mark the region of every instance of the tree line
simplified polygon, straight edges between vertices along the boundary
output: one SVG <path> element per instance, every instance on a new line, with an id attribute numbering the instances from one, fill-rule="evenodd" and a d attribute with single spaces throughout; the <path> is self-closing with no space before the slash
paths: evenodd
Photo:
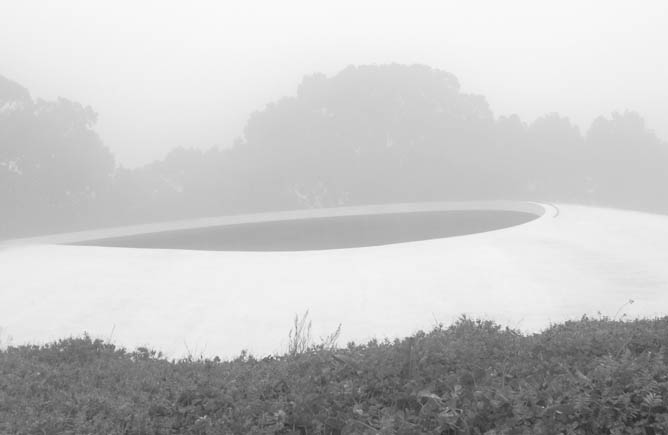
<path id="1" fill-rule="evenodd" d="M 484 96 L 462 92 L 455 75 L 423 65 L 350 66 L 332 77 L 317 73 L 303 78 L 294 95 L 275 101 L 250 116 L 241 137 L 230 148 L 174 149 L 160 160 L 136 169 L 121 168 L 93 129 L 97 116 L 91 108 L 62 98 L 55 101 L 34 100 L 25 88 L 0 76 L 0 238 L 151 221 L 248 212 L 409 201 L 488 199 L 520 199 L 580 203 L 668 213 L 668 199 L 664 186 L 668 185 L 668 144 L 657 137 L 634 111 L 596 118 L 584 133 L 566 117 L 551 112 L 528 124 L 516 115 L 495 117 Z"/>

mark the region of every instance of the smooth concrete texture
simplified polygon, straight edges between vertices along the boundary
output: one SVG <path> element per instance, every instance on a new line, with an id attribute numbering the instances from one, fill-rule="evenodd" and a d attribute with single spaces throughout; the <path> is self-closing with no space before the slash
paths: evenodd
<path id="1" fill-rule="evenodd" d="M 668 308 L 668 216 L 561 204 L 556 206 L 497 202 L 418 205 L 413 207 L 420 212 L 444 210 L 494 210 L 521 211 L 542 216 L 516 226 L 461 236 L 357 248 L 291 251 L 218 251 L 61 245 L 108 238 L 248 222 L 249 217 L 232 217 L 64 235 L 5 243 L 0 248 L 0 334 L 3 344 L 40 343 L 85 332 L 131 348 L 145 344 L 177 358 L 188 353 L 232 357 L 245 348 L 258 355 L 285 351 L 293 316 L 309 309 L 315 341 L 342 326 L 341 343 L 387 337 L 400 337 L 441 322 L 448 324 L 463 314 L 494 320 L 525 331 L 536 331 L 552 323 L 599 312 L 612 317 L 629 298 L 636 302 L 622 309 L 629 317 L 666 315 Z M 324 210 L 254 216 L 257 222 L 322 217 L 336 213 L 345 216 L 377 213 L 395 214 L 412 206 L 410 205 Z"/>

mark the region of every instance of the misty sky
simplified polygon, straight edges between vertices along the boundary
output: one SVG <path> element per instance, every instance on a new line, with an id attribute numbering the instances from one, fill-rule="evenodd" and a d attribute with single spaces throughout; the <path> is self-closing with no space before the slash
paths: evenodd
<path id="1" fill-rule="evenodd" d="M 61 95 L 91 106 L 100 114 L 97 130 L 122 165 L 132 167 L 161 157 L 175 146 L 198 147 L 229 146 L 240 133 L 249 113 L 282 96 L 294 94 L 301 77 L 316 71 L 332 75 L 350 64 L 389 63 L 422 63 L 454 73 L 459 78 L 464 91 L 486 95 L 495 115 L 518 113 L 526 122 L 553 110 L 570 117 L 584 128 L 597 115 L 628 109 L 639 111 L 659 136 L 668 140 L 668 1 L 512 1 L 285 1 L 188 1 L 0 0 L 0 74 L 25 85 L 35 97 L 51 99 Z"/>

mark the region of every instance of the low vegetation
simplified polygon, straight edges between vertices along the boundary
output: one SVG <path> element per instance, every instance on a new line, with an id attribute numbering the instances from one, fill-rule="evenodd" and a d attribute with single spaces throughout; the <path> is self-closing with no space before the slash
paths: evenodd
<path id="1" fill-rule="evenodd" d="M 456 324 L 398 340 L 375 341 L 338 348 L 333 345 L 334 335 L 318 346 L 304 344 L 304 334 L 310 333 L 305 319 L 296 319 L 287 354 L 260 359 L 244 353 L 232 361 L 198 358 L 170 360 L 145 347 L 129 351 L 87 336 L 60 340 L 49 345 L 8 347 L 0 352 L 0 434 L 500 434 L 655 434 L 668 432 L 668 318 L 629 321 L 585 318 L 556 325 L 536 335 L 524 335 L 491 322 L 461 318 Z"/>

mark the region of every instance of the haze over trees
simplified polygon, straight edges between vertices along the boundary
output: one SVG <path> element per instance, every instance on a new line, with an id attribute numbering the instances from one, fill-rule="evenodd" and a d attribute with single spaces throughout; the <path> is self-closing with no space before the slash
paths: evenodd
<path id="1" fill-rule="evenodd" d="M 3 214 L 0 220 L 0 234 L 15 231 L 46 231 L 64 226 L 85 224 L 85 217 L 96 208 L 100 198 L 109 194 L 116 163 L 112 155 L 92 128 L 98 115 L 90 108 L 63 98 L 53 101 L 33 100 L 27 90 L 15 83 L 0 76 L 0 206 Z"/>
<path id="2" fill-rule="evenodd" d="M 62 98 L 52 102 L 32 99 L 25 88 L 0 76 L 0 238 L 81 228 L 244 212 L 410 201 L 488 199 L 524 199 L 571 202 L 668 212 L 668 199 L 664 193 L 668 180 L 668 145 L 647 128 L 640 114 L 628 112 L 597 118 L 585 133 L 563 116 L 552 112 L 528 124 L 515 115 L 495 117 L 484 96 L 463 93 L 455 76 L 423 65 L 391 65 L 348 67 L 331 78 L 318 73 L 303 78 L 294 96 L 283 98 L 250 115 L 242 136 L 231 148 L 205 150 L 177 148 L 158 161 L 137 169 L 120 168 L 93 129 L 97 115 L 91 109 Z"/>

